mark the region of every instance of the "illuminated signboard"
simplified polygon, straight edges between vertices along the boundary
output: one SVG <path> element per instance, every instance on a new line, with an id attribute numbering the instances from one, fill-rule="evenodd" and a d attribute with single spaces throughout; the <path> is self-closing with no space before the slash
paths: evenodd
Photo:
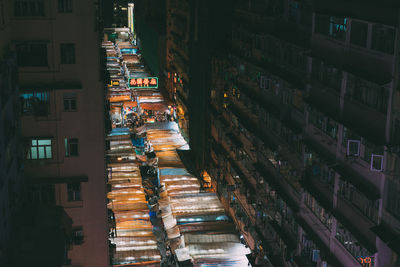
<path id="1" fill-rule="evenodd" d="M 158 88 L 158 77 L 140 77 L 136 78 L 130 78 L 129 81 L 129 88 Z"/>
<path id="2" fill-rule="evenodd" d="M 110 87 L 115 86 L 119 86 L 120 84 L 119 80 L 111 80 L 109 85 L 108 83 L 109 88 Z"/>

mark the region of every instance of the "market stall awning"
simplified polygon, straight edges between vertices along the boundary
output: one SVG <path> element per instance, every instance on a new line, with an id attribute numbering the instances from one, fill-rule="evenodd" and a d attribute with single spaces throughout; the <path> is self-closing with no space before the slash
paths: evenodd
<path id="1" fill-rule="evenodd" d="M 142 109 L 151 110 L 155 111 L 166 112 L 168 109 L 167 105 L 164 102 L 160 103 L 149 103 L 145 102 L 147 103 L 141 103 L 140 106 Z"/>

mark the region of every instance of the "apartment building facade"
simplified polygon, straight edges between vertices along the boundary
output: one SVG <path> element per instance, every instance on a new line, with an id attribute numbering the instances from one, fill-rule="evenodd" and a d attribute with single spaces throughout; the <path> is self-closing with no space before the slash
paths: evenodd
<path id="1" fill-rule="evenodd" d="M 5 266 L 7 254 L 9 253 L 8 246 L 12 237 L 11 232 L 13 222 L 16 212 L 20 207 L 23 190 L 23 182 L 22 163 L 23 159 L 22 144 L 20 133 L 19 112 L 18 107 L 19 98 L 17 82 L 17 67 L 15 54 L 8 50 L 6 46 L 2 44 L 0 48 L 0 109 L 1 113 L 0 134 L 0 216 L 0 265 Z M 4 11 L 0 10 L 0 32 L 4 37 L 7 30 L 6 19 Z"/>
<path id="2" fill-rule="evenodd" d="M 252 249 L 265 251 L 273 264 L 279 266 L 398 266 L 399 260 L 399 149 L 398 113 L 399 105 L 398 75 L 399 29 L 399 10 L 392 1 L 361 3 L 354 1 L 289 1 L 254 1 L 238 2 L 235 7 L 232 31 L 232 49 L 213 58 L 211 98 L 211 142 L 209 172 L 223 201 L 240 228 Z"/>
<path id="3" fill-rule="evenodd" d="M 100 23 L 100 2 L 96 1 L 92 2 L 67 0 L 54 1 L 46 0 L 16 0 L 1 2 L 3 10 L 9 17 L 8 39 L 3 39 L 16 54 L 16 62 L 18 66 L 20 110 L 14 110 L 15 114 L 21 113 L 21 126 L 24 148 L 24 172 L 25 180 L 30 183 L 30 195 L 41 203 L 62 206 L 72 220 L 72 236 L 65 266 L 109 266 L 108 251 L 108 228 L 107 230 L 105 159 L 104 100 L 103 83 L 101 79 L 99 44 L 101 34 Z"/>
<path id="4" fill-rule="evenodd" d="M 190 46 L 189 42 L 190 38 L 191 12 L 191 6 L 189 1 L 169 0 L 166 3 L 166 19 L 167 23 L 166 38 L 166 70 L 167 74 L 165 80 L 165 86 L 170 99 L 176 102 L 176 115 L 178 123 L 182 131 L 184 138 L 189 139 L 189 91 L 190 83 L 189 70 L 190 56 L 189 52 Z"/>

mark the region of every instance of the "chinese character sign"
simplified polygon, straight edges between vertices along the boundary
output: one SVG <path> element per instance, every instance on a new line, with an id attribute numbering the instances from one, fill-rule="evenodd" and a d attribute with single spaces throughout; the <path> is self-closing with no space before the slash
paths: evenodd
<path id="1" fill-rule="evenodd" d="M 130 78 L 129 81 L 129 88 L 158 88 L 158 77 L 146 77 L 142 78 Z"/>

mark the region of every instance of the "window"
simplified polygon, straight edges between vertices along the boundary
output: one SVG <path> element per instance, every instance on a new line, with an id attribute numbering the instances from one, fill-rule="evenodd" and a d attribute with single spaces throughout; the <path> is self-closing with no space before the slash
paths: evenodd
<path id="1" fill-rule="evenodd" d="M 64 111 L 76 111 L 77 109 L 77 97 L 76 93 L 65 93 L 63 97 L 64 109 Z"/>
<path id="2" fill-rule="evenodd" d="M 48 101 L 49 97 L 48 92 L 36 92 L 32 93 L 24 93 L 20 95 L 21 103 L 21 110 L 23 115 L 34 115 L 43 116 L 48 114 L 48 106 L 49 102 Z"/>
<path id="3" fill-rule="evenodd" d="M 394 54 L 395 34 L 395 30 L 392 28 L 387 27 L 383 25 L 378 25 L 376 24 L 372 26 L 372 39 L 371 48 L 375 50 L 390 54 Z"/>
<path id="4" fill-rule="evenodd" d="M 79 155 L 78 144 L 78 138 L 65 138 L 65 156 L 68 157 L 77 156 Z"/>
<path id="5" fill-rule="evenodd" d="M 83 231 L 83 227 L 81 226 L 77 227 L 73 227 L 72 232 L 72 238 L 71 243 L 75 245 L 79 245 L 83 243 L 84 239 Z"/>
<path id="6" fill-rule="evenodd" d="M 347 229 L 338 221 L 337 220 L 336 235 L 336 239 L 341 242 L 344 247 L 357 259 L 360 257 L 372 256 L 373 254 L 366 249 L 354 236 L 351 232 Z M 372 261 L 370 266 L 368 267 L 373 267 L 374 262 Z"/>
<path id="7" fill-rule="evenodd" d="M 29 148 L 27 154 L 27 159 L 31 160 L 48 159 L 52 159 L 52 140 L 50 139 L 31 139 L 30 141 Z"/>
<path id="8" fill-rule="evenodd" d="M 27 16 L 44 16 L 44 0 L 14 0 L 14 15 L 18 17 Z"/>
<path id="9" fill-rule="evenodd" d="M 386 201 L 386 207 L 387 211 L 397 218 L 400 219 L 400 193 L 399 195 L 400 189 L 400 183 L 398 180 L 392 179 L 386 179 L 387 183 L 387 189 L 388 191 Z"/>
<path id="10" fill-rule="evenodd" d="M 367 162 L 368 163 L 374 162 L 374 168 L 375 167 L 379 167 L 375 165 L 376 162 L 377 159 L 379 164 L 380 163 L 381 163 L 377 156 L 385 154 L 384 153 L 384 147 L 382 146 L 376 146 L 373 144 L 366 141 L 368 140 L 363 140 L 364 148 L 364 153 L 362 156 L 363 160 Z M 376 157 L 375 162 L 373 157 Z"/>
<path id="11" fill-rule="evenodd" d="M 328 229 L 329 230 L 331 230 L 332 224 L 332 220 L 333 218 L 330 213 L 325 210 L 316 200 L 310 193 L 306 192 L 305 197 L 305 203 L 310 209 L 317 217 Z"/>
<path id="12" fill-rule="evenodd" d="M 60 44 L 60 50 L 61 64 L 75 64 L 75 44 L 70 43 Z"/>
<path id="13" fill-rule="evenodd" d="M 376 223 L 378 219 L 379 201 L 372 201 L 367 198 L 364 194 L 357 190 L 358 189 L 342 178 L 340 178 L 339 183 L 339 188 L 340 196 L 347 200 L 363 214 L 370 219 Z"/>
<path id="14" fill-rule="evenodd" d="M 292 22 L 297 23 L 299 22 L 300 12 L 300 3 L 296 1 L 292 0 L 289 0 L 288 5 L 288 20 Z"/>
<path id="15" fill-rule="evenodd" d="M 336 17 L 330 16 L 321 15 L 317 14 L 316 16 L 315 29 L 316 32 L 325 35 L 329 36 L 337 40 L 344 41 L 345 41 L 346 37 L 347 25 L 347 18 Z"/>
<path id="16" fill-rule="evenodd" d="M 345 127 L 343 127 L 343 137 L 342 144 L 343 146 L 347 146 L 349 140 L 361 140 L 361 136 L 357 135 L 356 133 Z"/>
<path id="17" fill-rule="evenodd" d="M 61 13 L 71 13 L 72 11 L 72 0 L 58 0 L 58 12 Z"/>
<path id="18" fill-rule="evenodd" d="M 4 26 L 5 24 L 4 6 L 4 0 L 0 0 L 0 26 Z"/>
<path id="19" fill-rule="evenodd" d="M 389 97 L 389 88 L 375 84 L 351 74 L 349 74 L 347 79 L 346 96 L 367 106 L 385 114 L 386 114 L 388 105 Z"/>
<path id="20" fill-rule="evenodd" d="M 313 111 L 310 114 L 310 122 L 315 126 L 321 130 L 326 134 L 332 138 L 337 140 L 337 137 L 338 123 L 330 118 L 315 110 L 311 110 Z"/>
<path id="21" fill-rule="evenodd" d="M 71 183 L 67 185 L 68 197 L 68 201 L 80 201 L 81 199 L 81 184 L 79 183 Z"/>
<path id="22" fill-rule="evenodd" d="M 355 21 L 353 20 L 351 24 L 351 37 L 350 42 L 353 44 L 360 45 L 358 46 L 366 47 L 367 43 L 368 28 L 368 24 L 363 22 Z"/>
<path id="23" fill-rule="evenodd" d="M 29 67 L 48 66 L 47 47 L 47 45 L 42 43 L 18 43 L 20 44 L 16 44 L 17 62 L 19 67 Z"/>
<path id="24" fill-rule="evenodd" d="M 48 184 L 50 185 L 42 184 L 35 184 L 30 186 L 29 187 L 28 191 L 29 197 L 29 201 L 33 203 L 48 204 L 55 204 L 55 189 L 54 184 Z"/>
<path id="25" fill-rule="evenodd" d="M 311 74 L 314 79 L 331 88 L 334 89 L 339 92 L 341 88 L 342 78 L 342 71 L 332 66 L 325 63 L 320 60 L 314 58 L 312 64 L 312 72 Z"/>

